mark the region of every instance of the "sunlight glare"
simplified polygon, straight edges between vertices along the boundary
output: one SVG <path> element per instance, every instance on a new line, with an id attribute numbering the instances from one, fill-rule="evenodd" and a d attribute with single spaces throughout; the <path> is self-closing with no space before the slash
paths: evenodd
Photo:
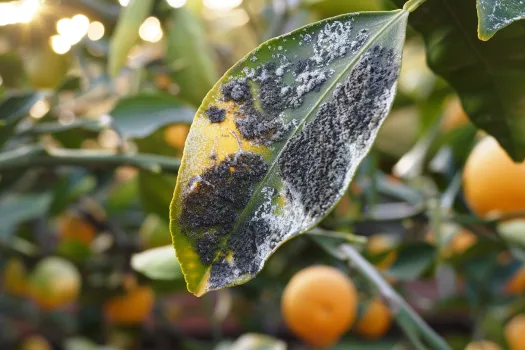
<path id="1" fill-rule="evenodd" d="M 187 0 L 167 0 L 167 2 L 171 7 L 175 8 L 179 8 L 184 6 L 187 2 Z"/>
<path id="2" fill-rule="evenodd" d="M 213 10 L 226 11 L 230 10 L 242 4 L 243 0 L 204 0 L 204 5 L 208 8 Z"/>
<path id="3" fill-rule="evenodd" d="M 15 1 L 8 3 L 0 3 L 0 26 L 21 23 L 29 23 L 35 16 L 39 9 L 40 4 L 40 0 L 22 0 L 20 1 Z"/>
<path id="4" fill-rule="evenodd" d="M 139 29 L 139 35 L 142 40 L 150 42 L 155 43 L 161 40 L 163 36 L 163 33 L 160 22 L 156 17 L 148 17 L 144 22 Z"/>
<path id="5" fill-rule="evenodd" d="M 53 50 L 55 52 L 58 54 L 64 54 L 68 52 L 71 48 L 71 45 L 68 40 L 60 35 L 55 35 L 50 38 L 50 43 Z"/>
<path id="6" fill-rule="evenodd" d="M 50 109 L 50 105 L 48 101 L 44 99 L 40 99 L 42 100 L 37 101 L 30 110 L 29 115 L 30 113 L 30 116 L 36 119 L 40 119 L 46 115 Z"/>
<path id="7" fill-rule="evenodd" d="M 103 37 L 105 33 L 105 28 L 104 26 L 101 22 L 95 21 L 89 25 L 88 34 L 88 38 L 93 41 L 95 41 L 99 40 Z"/>
<path id="8" fill-rule="evenodd" d="M 119 0 L 120 5 L 124 7 L 125 7 L 129 4 L 130 0 Z"/>

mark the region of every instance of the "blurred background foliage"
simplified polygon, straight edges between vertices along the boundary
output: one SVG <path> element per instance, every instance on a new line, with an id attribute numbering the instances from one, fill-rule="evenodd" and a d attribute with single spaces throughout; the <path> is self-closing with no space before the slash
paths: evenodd
<path id="1" fill-rule="evenodd" d="M 393 5 L 383 0 L 145 0 L 35 0 L 5 1 L 0 2 L 0 264 L 2 273 L 0 301 L 0 348 L 33 350 L 158 349 L 254 349 L 266 342 L 278 350 L 287 344 L 289 349 L 306 349 L 284 326 L 280 312 L 280 295 L 292 275 L 304 267 L 318 263 L 334 265 L 349 273 L 359 291 L 362 317 L 368 304 L 377 302 L 376 292 L 347 266 L 326 254 L 309 236 L 298 237 L 280 248 L 257 278 L 243 286 L 212 293 L 198 300 L 186 292 L 184 281 L 170 246 L 168 209 L 185 138 L 195 112 L 206 93 L 228 68 L 265 40 L 323 18 L 356 11 L 393 9 Z M 319 225 L 325 229 L 370 237 L 364 253 L 418 312 L 457 349 L 462 349 L 472 339 L 490 339 L 506 347 L 505 326 L 511 317 L 525 311 L 525 281 L 522 224 L 502 225 L 499 217 L 479 217 L 468 209 L 461 188 L 461 176 L 466 159 L 481 133 L 469 122 L 453 89 L 427 67 L 424 42 L 416 32 L 409 30 L 395 107 L 382 129 L 376 143 L 339 206 Z M 408 349 L 412 348 L 395 324 L 375 332 L 365 325 L 354 327 L 334 349 Z M 367 315 L 369 321 L 385 319 L 383 308 L 377 316 Z"/>

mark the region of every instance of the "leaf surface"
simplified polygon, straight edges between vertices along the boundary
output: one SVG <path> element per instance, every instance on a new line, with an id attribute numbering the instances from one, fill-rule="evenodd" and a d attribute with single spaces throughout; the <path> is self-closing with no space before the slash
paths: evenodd
<path id="1" fill-rule="evenodd" d="M 479 41 L 476 31 L 477 22 L 475 1 L 433 0 L 426 2 L 410 15 L 409 24 L 423 35 L 426 46 L 428 66 L 436 73 L 441 76 L 456 90 L 462 101 L 463 107 L 475 125 L 495 137 L 512 158 L 516 161 L 525 160 L 525 105 L 523 97 L 525 93 L 525 27 L 520 23 L 515 23 L 504 29 L 489 42 Z M 397 6 L 403 6 L 405 0 L 393 0 Z"/>
<path id="2" fill-rule="evenodd" d="M 488 40 L 492 38 L 496 32 L 516 21 L 525 19 L 525 2 L 522 0 L 477 0 L 478 20 L 478 35 L 481 40 Z"/>
<path id="3" fill-rule="evenodd" d="M 133 255 L 131 261 L 131 265 L 133 269 L 144 274 L 151 279 L 160 280 L 171 280 L 183 277 L 182 276 L 180 266 L 173 251 L 172 247 L 169 245 L 167 246 L 155 248 Z"/>
<path id="4" fill-rule="evenodd" d="M 315 23 L 263 44 L 230 69 L 209 93 L 195 116 L 185 147 L 170 212 L 173 241 L 189 290 L 197 295 L 250 280 L 263 268 L 265 262 L 282 243 L 316 225 L 341 198 L 359 164 L 369 150 L 394 98 L 406 28 L 407 12 L 401 11 L 350 14 Z"/>

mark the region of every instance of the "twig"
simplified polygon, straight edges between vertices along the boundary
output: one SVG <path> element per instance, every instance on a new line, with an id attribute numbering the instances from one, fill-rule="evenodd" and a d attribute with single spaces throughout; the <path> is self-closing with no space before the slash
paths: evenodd
<path id="1" fill-rule="evenodd" d="M 340 248 L 341 252 L 348 258 L 350 264 L 354 267 L 371 283 L 376 287 L 384 299 L 388 302 L 393 313 L 400 324 L 404 328 L 413 329 L 419 333 L 427 342 L 433 348 L 437 350 L 452 350 L 448 344 L 432 329 L 424 321 L 394 290 L 383 278 L 373 266 L 365 259 L 361 255 L 355 248 L 348 244 L 343 244 Z"/>
<path id="2" fill-rule="evenodd" d="M 113 168 L 124 165 L 135 167 L 139 169 L 154 173 L 176 173 L 180 165 L 180 160 L 176 158 L 147 154 L 142 154 L 116 153 L 111 151 L 97 150 L 47 149 L 39 145 L 32 145 L 1 153 L 0 154 L 0 173 L 19 169 L 40 167 L 44 167 L 48 168 L 60 166 L 101 167 Z"/>

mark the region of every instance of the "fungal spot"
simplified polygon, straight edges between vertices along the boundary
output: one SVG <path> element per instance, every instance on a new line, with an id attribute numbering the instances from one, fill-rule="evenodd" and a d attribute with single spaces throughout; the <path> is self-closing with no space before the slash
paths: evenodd
<path id="1" fill-rule="evenodd" d="M 387 115 L 393 96 L 398 73 L 398 56 L 390 49 L 374 46 L 365 53 L 353 69 L 344 83 L 336 87 L 329 101 L 321 105 L 314 119 L 287 143 L 279 159 L 279 171 L 287 187 L 288 202 L 300 204 L 309 218 L 319 218 L 334 205 L 346 187 L 357 165 L 367 152 L 380 124 Z"/>
<path id="2" fill-rule="evenodd" d="M 238 218 L 238 214 L 247 204 L 257 183 L 261 181 L 267 171 L 267 165 L 260 155 L 252 152 L 240 151 L 231 155 L 215 166 L 208 168 L 200 175 L 196 176 L 190 180 L 183 193 L 181 214 L 179 220 L 181 231 L 193 244 L 195 249 L 204 265 L 210 265 L 216 256 L 221 250 L 221 242 L 225 239 L 225 235 L 231 231 Z M 232 167 L 235 171 L 231 172 Z"/>
<path id="3" fill-rule="evenodd" d="M 204 113 L 209 119 L 212 123 L 219 123 L 225 120 L 226 116 L 226 110 L 217 107 L 213 105 L 211 105 Z"/>

